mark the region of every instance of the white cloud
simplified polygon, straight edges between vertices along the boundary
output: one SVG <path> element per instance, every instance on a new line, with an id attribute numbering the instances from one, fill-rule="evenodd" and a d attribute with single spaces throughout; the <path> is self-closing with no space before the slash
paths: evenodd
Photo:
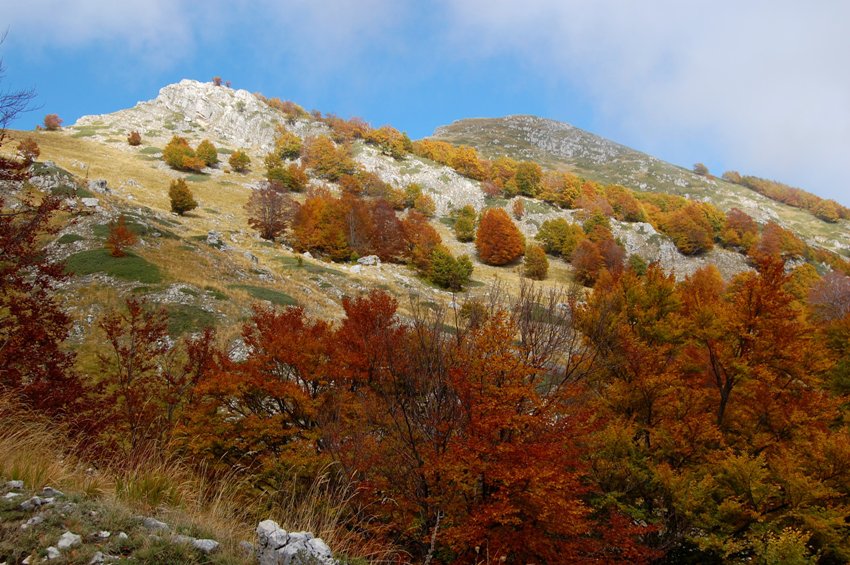
<path id="1" fill-rule="evenodd" d="M 72 2 L 65 0 L 29 0 L 25 2 L 4 1 L 3 19 L 10 30 L 9 40 L 37 53 L 50 48 L 73 49 L 103 42 L 105 54 L 130 51 L 146 64 L 163 67 L 188 55 L 195 46 L 191 4 L 184 0 L 76 0 Z M 203 22 L 203 11 L 198 18 Z"/>
<path id="2" fill-rule="evenodd" d="M 610 131 L 616 131 L 648 148 L 690 145 L 698 138 L 729 167 L 775 177 L 847 201 L 848 177 L 846 160 L 850 154 L 850 74 L 847 70 L 847 55 L 850 51 L 850 4 L 845 2 L 739 1 L 686 2 L 667 0 L 639 2 L 608 0 L 531 0 L 519 3 L 505 0 L 470 0 L 463 2 L 445 2 L 450 37 L 460 45 L 465 42 L 470 57 L 518 55 L 533 63 L 539 73 L 554 73 L 582 88 L 602 113 Z M 685 160 L 682 149 L 669 153 Z"/>

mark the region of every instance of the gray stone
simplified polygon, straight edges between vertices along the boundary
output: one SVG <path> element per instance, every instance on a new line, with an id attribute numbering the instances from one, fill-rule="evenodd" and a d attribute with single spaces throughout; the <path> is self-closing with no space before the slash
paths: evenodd
<path id="1" fill-rule="evenodd" d="M 103 539 L 107 539 L 111 536 L 111 532 L 107 531 L 99 531 L 97 535 L 98 535 L 99 538 Z"/>
<path id="2" fill-rule="evenodd" d="M 209 554 L 217 550 L 219 546 L 219 542 L 211 539 L 197 539 L 192 542 L 193 547 L 206 554 Z"/>
<path id="3" fill-rule="evenodd" d="M 315 538 L 311 532 L 296 532 L 288 533 L 272 520 L 265 520 L 259 524 L 257 529 L 258 541 L 256 553 L 260 565 L 337 565 L 337 561 L 333 559 L 331 551 L 321 539 Z"/>
<path id="4" fill-rule="evenodd" d="M 120 540 L 127 540 L 129 537 L 126 533 L 122 531 L 117 534 L 117 538 Z"/>
<path id="5" fill-rule="evenodd" d="M 140 516 L 138 518 L 142 523 L 143 526 L 149 530 L 156 531 L 168 531 L 169 527 L 167 524 L 156 519 L 151 517 Z"/>
<path id="6" fill-rule="evenodd" d="M 88 189 L 94 192 L 105 194 L 110 192 L 107 181 L 104 179 L 92 179 L 94 180 L 89 180 L 87 185 Z"/>
<path id="7" fill-rule="evenodd" d="M 368 256 L 362 257 L 357 260 L 357 264 L 368 266 L 380 266 L 381 262 L 380 258 L 376 255 L 370 255 Z"/>
<path id="8" fill-rule="evenodd" d="M 65 495 L 62 492 L 49 486 L 45 486 L 42 490 L 42 495 L 45 497 L 62 497 Z"/>
<path id="9" fill-rule="evenodd" d="M 104 554 L 102 552 L 98 551 L 97 551 L 89 562 L 89 565 L 97 565 L 101 564 L 105 562 Z"/>
<path id="10" fill-rule="evenodd" d="M 52 499 L 45 499 L 38 496 L 34 496 L 20 504 L 20 509 L 26 511 L 35 509 L 52 503 Z"/>
<path id="11" fill-rule="evenodd" d="M 25 530 L 38 525 L 44 522 L 44 517 L 40 515 L 36 515 L 27 520 L 24 524 L 21 525 L 21 529 Z"/>
<path id="12" fill-rule="evenodd" d="M 57 547 L 61 550 L 68 549 L 77 545 L 80 545 L 82 541 L 81 536 L 73 533 L 69 531 L 67 531 L 61 535 L 57 544 Z"/>
<path id="13" fill-rule="evenodd" d="M 22 494 L 13 492 L 10 492 L 5 495 L 4 494 L 4 499 L 10 500 L 8 499 L 16 498 L 22 496 Z"/>
<path id="14" fill-rule="evenodd" d="M 99 205 L 99 199 L 95 198 L 81 198 L 81 202 L 85 207 L 92 208 L 97 208 Z"/>
<path id="15" fill-rule="evenodd" d="M 22 480 L 11 480 L 6 483 L 7 488 L 11 489 L 20 490 L 24 488 L 24 481 Z"/>
<path id="16" fill-rule="evenodd" d="M 48 560 L 52 560 L 60 558 L 61 556 L 60 550 L 53 546 L 49 546 L 46 551 L 47 551 L 47 556 Z"/>
<path id="17" fill-rule="evenodd" d="M 364 266 L 357 264 L 359 265 L 354 265 L 350 267 L 350 272 L 355 273 L 353 274 L 358 274 L 362 273 L 363 267 Z"/>

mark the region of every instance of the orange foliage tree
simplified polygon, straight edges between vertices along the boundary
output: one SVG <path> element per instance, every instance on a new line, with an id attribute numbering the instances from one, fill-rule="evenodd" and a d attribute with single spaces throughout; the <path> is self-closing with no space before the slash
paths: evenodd
<path id="1" fill-rule="evenodd" d="M 513 261 L 523 255 L 525 246 L 524 237 L 505 211 L 500 208 L 490 208 L 482 212 L 476 236 L 476 248 L 482 261 L 492 265 L 504 265 Z"/>
<path id="2" fill-rule="evenodd" d="M 110 222 L 108 234 L 106 242 L 106 247 L 110 250 L 110 254 L 114 257 L 122 257 L 126 255 L 125 248 L 133 245 L 138 242 L 138 238 L 134 232 L 127 228 L 125 216 L 122 214 L 117 221 Z"/>

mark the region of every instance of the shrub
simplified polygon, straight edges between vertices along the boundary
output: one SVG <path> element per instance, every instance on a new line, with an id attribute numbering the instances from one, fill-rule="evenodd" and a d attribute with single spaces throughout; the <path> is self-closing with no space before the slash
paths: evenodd
<path id="1" fill-rule="evenodd" d="M 304 162 L 318 177 L 333 181 L 338 180 L 342 175 L 353 174 L 356 170 L 356 166 L 350 156 L 350 148 L 344 145 L 336 146 L 332 140 L 326 136 L 320 136 L 310 140 L 304 147 Z"/>
<path id="2" fill-rule="evenodd" d="M 500 208 L 491 208 L 483 211 L 476 236 L 476 247 L 479 255 L 483 262 L 492 265 L 506 265 L 523 255 L 525 246 L 524 237 L 505 211 Z"/>
<path id="3" fill-rule="evenodd" d="M 21 158 L 25 165 L 30 165 L 37 159 L 40 154 L 40 149 L 37 143 L 34 139 L 28 137 L 20 141 L 17 146 L 17 155 Z"/>
<path id="4" fill-rule="evenodd" d="M 231 155 L 228 162 L 230 166 L 234 171 L 242 173 L 246 172 L 251 161 L 249 156 L 243 150 L 236 150 Z"/>
<path id="5" fill-rule="evenodd" d="M 175 135 L 163 149 L 163 160 L 171 167 L 178 170 L 193 171 L 198 172 L 202 170 L 207 163 L 202 159 L 198 158 L 186 139 Z"/>
<path id="6" fill-rule="evenodd" d="M 130 146 L 139 146 L 142 142 L 142 138 L 140 132 L 134 130 L 128 134 L 127 141 Z"/>
<path id="7" fill-rule="evenodd" d="M 246 210 L 248 214 L 248 222 L 251 227 L 258 230 L 262 239 L 273 240 L 285 230 L 293 219 L 298 205 L 288 196 L 279 192 L 271 187 L 266 187 L 259 190 L 253 190 L 246 206 Z"/>
<path id="8" fill-rule="evenodd" d="M 284 128 L 280 128 L 278 137 L 275 143 L 275 153 L 282 159 L 297 159 L 301 154 L 303 144 L 302 139 Z"/>
<path id="9" fill-rule="evenodd" d="M 528 161 L 523 161 L 518 164 L 512 181 L 518 193 L 530 197 L 536 197 L 540 192 L 542 176 L 542 168 L 536 163 Z"/>
<path id="10" fill-rule="evenodd" d="M 517 220 L 521 220 L 525 213 L 525 209 L 524 202 L 520 199 L 516 199 L 512 204 L 511 208 L 513 216 Z"/>
<path id="11" fill-rule="evenodd" d="M 453 257 L 447 248 L 442 245 L 437 245 L 431 253 L 431 263 L 429 277 L 432 282 L 444 288 L 457 291 L 461 290 L 468 282 L 474 267 L 470 259 L 467 255 L 462 255 L 457 258 Z"/>
<path id="12" fill-rule="evenodd" d="M 212 82 L 214 86 L 219 87 L 222 85 L 222 78 L 219 76 L 215 76 L 212 78 Z"/>
<path id="13" fill-rule="evenodd" d="M 537 280 L 544 280 L 548 274 L 549 263 L 543 248 L 537 245 L 529 245 L 526 250 L 524 261 L 524 275 L 529 278 Z"/>
<path id="14" fill-rule="evenodd" d="M 560 255 L 567 259 L 569 259 L 578 244 L 586 238 L 583 229 L 577 224 L 571 223 L 562 217 L 550 220 L 546 220 L 541 226 L 535 238 L 538 241 L 543 244 L 545 251 L 554 255 Z"/>
<path id="15" fill-rule="evenodd" d="M 184 179 L 178 179 L 171 182 L 169 190 L 169 196 L 171 204 L 171 210 L 181 215 L 196 208 L 198 205 L 194 199 L 192 193 Z"/>
<path id="16" fill-rule="evenodd" d="M 138 239 L 135 233 L 128 229 L 124 215 L 122 214 L 117 221 L 109 223 L 109 231 L 106 242 L 106 247 L 110 250 L 110 254 L 114 257 L 125 257 L 125 249 L 137 243 Z"/>
<path id="17" fill-rule="evenodd" d="M 472 205 L 467 205 L 454 212 L 455 218 L 455 222 L 453 227 L 456 238 L 462 242 L 467 242 L 471 241 L 475 238 L 476 222 L 477 215 L 475 209 Z"/>
<path id="18" fill-rule="evenodd" d="M 49 131 L 55 131 L 61 129 L 63 121 L 57 114 L 49 114 L 44 117 L 43 125 L 45 129 Z"/>
<path id="19" fill-rule="evenodd" d="M 195 151 L 196 157 L 202 160 L 206 166 L 211 167 L 215 165 L 219 162 L 217 150 L 213 143 L 205 139 L 199 143 Z"/>
<path id="20" fill-rule="evenodd" d="M 698 175 L 705 176 L 709 175 L 709 170 L 707 166 L 702 163 L 696 163 L 693 167 L 693 172 Z"/>
<path id="21" fill-rule="evenodd" d="M 303 166 L 300 166 L 296 163 L 291 163 L 285 166 L 281 165 L 273 166 L 267 170 L 267 180 L 280 190 L 286 190 L 294 192 L 302 192 L 306 187 L 309 180 Z"/>

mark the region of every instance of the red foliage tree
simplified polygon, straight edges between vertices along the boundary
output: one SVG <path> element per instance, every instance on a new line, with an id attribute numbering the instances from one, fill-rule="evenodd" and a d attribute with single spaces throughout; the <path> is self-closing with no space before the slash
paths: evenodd
<path id="1" fill-rule="evenodd" d="M 115 221 L 109 223 L 109 230 L 106 242 L 106 247 L 110 250 L 110 254 L 114 257 L 122 257 L 126 255 L 125 248 L 132 246 L 138 242 L 138 238 L 135 233 L 128 229 L 126 224 L 126 220 L 123 214 Z"/>
<path id="2" fill-rule="evenodd" d="M 245 207 L 248 215 L 248 222 L 250 226 L 258 231 L 263 239 L 273 240 L 286 230 L 293 220 L 297 213 L 298 205 L 291 197 L 268 185 L 257 190 L 253 191 Z"/>
<path id="3" fill-rule="evenodd" d="M 492 265 L 506 265 L 523 255 L 525 247 L 524 237 L 505 211 L 500 208 L 489 208 L 482 213 L 476 236 L 476 248 L 482 261 Z"/>
<path id="4" fill-rule="evenodd" d="M 57 114 L 49 114 L 44 117 L 43 124 L 45 129 L 49 131 L 56 131 L 60 129 L 63 121 Z"/>

